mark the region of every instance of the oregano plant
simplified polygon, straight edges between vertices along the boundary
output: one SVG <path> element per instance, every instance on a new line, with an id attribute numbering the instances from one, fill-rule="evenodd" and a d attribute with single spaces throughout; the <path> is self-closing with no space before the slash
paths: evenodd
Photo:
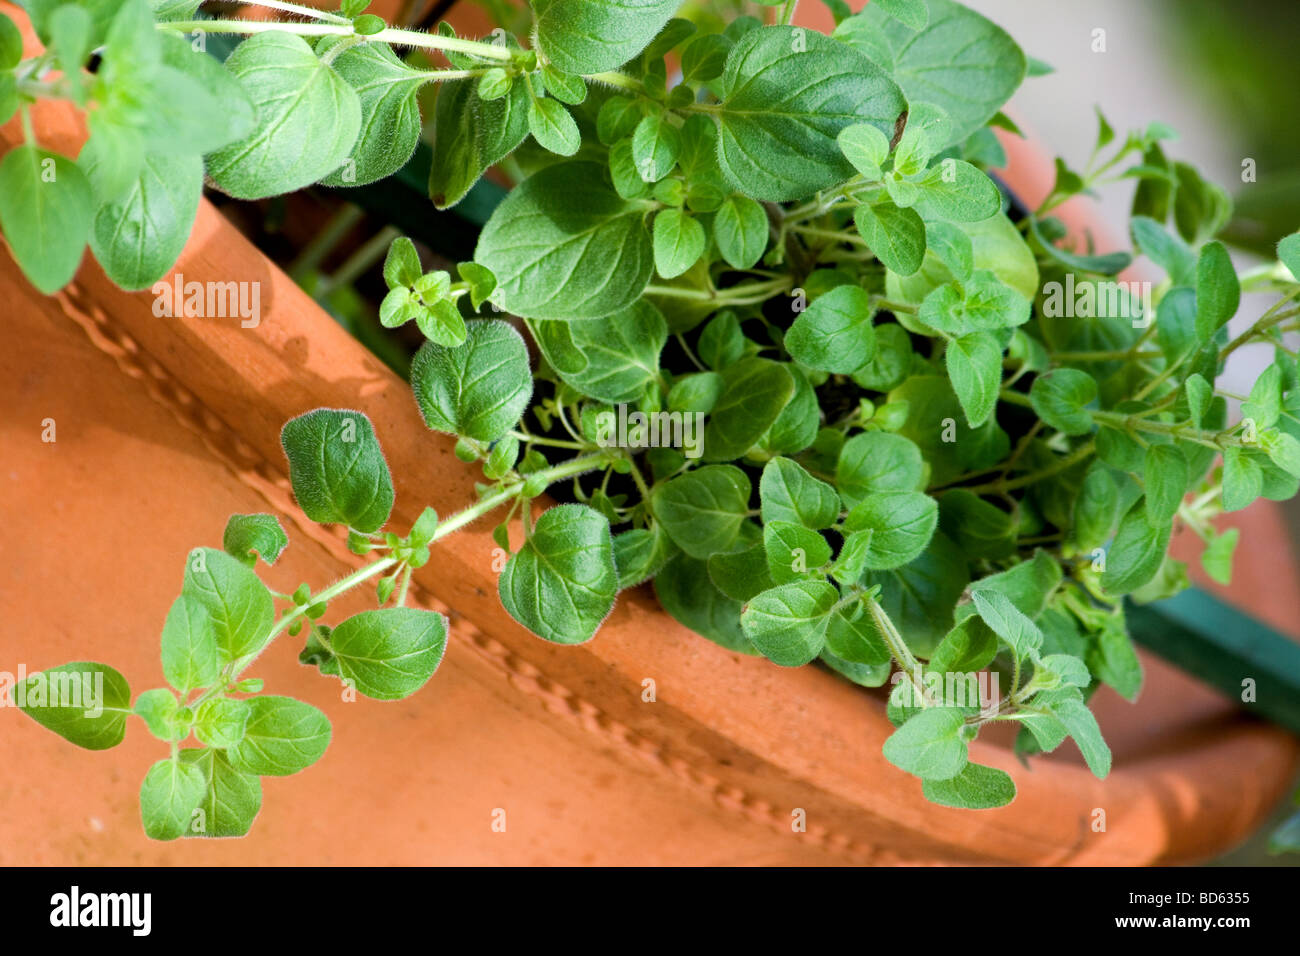
<path id="1" fill-rule="evenodd" d="M 27 142 L 0 159 L 0 227 L 19 266 L 46 293 L 69 282 L 86 247 L 121 287 L 146 288 L 167 274 L 186 239 L 204 183 L 241 199 L 376 181 L 406 165 L 427 121 L 432 131 L 431 202 L 449 208 L 504 159 L 519 179 L 482 230 L 473 258 L 450 271 L 426 268 L 415 243 L 398 237 L 383 264 L 382 325 L 416 324 L 425 339 L 411 366 L 412 395 L 429 429 L 454 437 L 458 459 L 482 472 L 476 501 L 433 503 L 410 528 L 389 528 L 394 486 L 372 422 L 353 409 L 306 409 L 281 434 L 296 500 L 308 520 L 347 528 L 349 548 L 370 561 L 339 581 L 277 594 L 257 574 L 289 545 L 274 515 L 232 515 L 219 548 L 192 550 L 160 638 L 164 686 L 132 696 L 125 677 L 105 664 L 78 662 L 31 676 L 19 704 L 42 725 L 91 750 L 117 745 L 134 715 L 167 747 L 140 790 L 144 828 L 152 838 L 243 835 L 261 807 L 261 778 L 302 771 L 326 751 L 331 723 L 316 707 L 267 693 L 249 670 L 279 636 L 298 637 L 301 661 L 369 698 L 399 700 L 421 689 L 439 665 L 449 633 L 443 616 L 408 606 L 409 582 L 443 537 L 492 514 L 507 560 L 498 582 L 508 614 L 541 639 L 567 645 L 592 640 L 623 590 L 650 582 L 665 612 L 705 639 L 788 668 L 819 663 L 864 687 L 886 687 L 893 732 L 883 753 L 937 804 L 976 809 L 1003 806 L 1016 796 L 1009 774 L 971 762 L 969 744 L 989 723 L 1015 723 L 1022 756 L 1055 750 L 1069 737 L 1099 778 L 1112 760 L 1087 702 L 1102 684 L 1135 698 L 1143 675 L 1125 624 L 1125 600 L 1155 601 L 1188 586 L 1187 566 L 1167 553 L 1175 526 L 1201 537 L 1205 572 L 1226 583 L 1238 535 L 1214 528 L 1219 513 L 1293 496 L 1300 485 L 1300 372 L 1281 335 L 1300 326 L 1300 233 L 1281 240 L 1277 261 L 1238 274 L 1217 235 L 1232 212 L 1228 194 L 1165 153 L 1173 131 L 1159 124 L 1120 137 L 1099 112 L 1097 147 L 1082 169 L 1058 159 L 1053 191 L 1033 210 L 1014 203 L 988 171 L 1006 163 L 995 129 L 1018 132 L 1000 109 L 1030 73 L 1043 72 L 999 26 L 952 0 L 878 0 L 856 15 L 837 2 L 830 36 L 793 25 L 794 1 L 761 5 L 718 28 L 677 16 L 677 0 L 533 0 L 530 23 L 480 39 L 391 27 L 353 0 L 336 12 L 264 2 L 281 19 L 231 20 L 197 0 L 32 0 L 26 5 L 45 51 L 25 59 L 16 26 L 0 16 L 0 122 L 20 113 Z M 1067 200 L 1120 180 L 1134 184 L 1129 251 L 1100 252 L 1070 236 L 1053 212 Z M 28 110 L 38 98 L 66 99 L 86 109 L 90 137 L 78 156 L 58 156 L 38 141 Z M 1274 359 L 1246 396 L 1218 385 L 1227 357 L 1251 343 L 1272 347 Z M 47 693 L 57 675 L 99 686 L 99 709 L 61 707 Z M 1271 304 L 1238 335 L 1227 332 L 1245 291 L 1271 293 Z M 337 621 L 330 602 L 355 588 L 373 589 L 375 608 Z M 214 34 L 245 36 L 223 65 L 203 51 Z M 1118 278 L 1137 253 L 1160 272 L 1145 286 Z M 434 86 L 431 115 L 421 117 L 421 92 Z"/>

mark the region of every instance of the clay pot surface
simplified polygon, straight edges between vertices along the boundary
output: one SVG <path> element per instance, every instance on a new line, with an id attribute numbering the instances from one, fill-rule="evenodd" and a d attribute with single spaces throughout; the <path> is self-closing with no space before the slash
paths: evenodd
<path id="1" fill-rule="evenodd" d="M 433 681 L 411 700 L 343 702 L 337 684 L 296 663 L 300 639 L 283 638 L 249 674 L 265 678 L 267 692 L 298 696 L 326 710 L 334 725 L 334 742 L 320 763 L 295 777 L 264 780 L 264 807 L 248 838 L 157 843 L 143 837 L 137 803 L 139 781 L 166 749 L 136 723 L 117 750 L 88 754 L 8 709 L 0 742 L 0 864 L 654 864 L 1057 863 L 1140 864 L 1204 859 L 1244 838 L 1281 798 L 1297 764 L 1297 744 L 1283 732 L 1242 716 L 1208 690 L 1148 657 L 1148 687 L 1135 707 L 1103 691 L 1098 714 L 1117 757 L 1111 778 L 1095 781 L 1070 744 L 1025 768 L 1002 746 L 977 742 L 971 758 L 1012 773 L 1020 795 L 1010 808 L 975 813 L 938 808 L 923 801 L 920 782 L 887 764 L 879 749 L 891 730 L 880 699 L 819 668 L 785 669 L 726 651 L 674 624 L 644 588 L 625 593 L 597 639 L 578 647 L 552 647 L 519 628 L 498 604 L 490 519 L 441 542 L 413 585 L 413 603 L 451 614 L 449 650 Z M 1 353 L 4 541 L 0 543 L 1 669 L 31 671 L 74 660 L 103 660 L 126 674 L 134 694 L 163 683 L 157 640 L 190 547 L 218 544 L 229 513 L 271 511 L 288 529 L 292 546 L 264 578 L 282 592 L 306 580 L 318 588 L 360 564 L 339 534 L 306 521 L 293 503 L 277 436 L 285 419 L 319 406 L 357 408 L 371 416 L 398 487 L 392 526 L 405 530 L 427 503 L 446 514 L 472 501 L 475 472 L 453 457 L 451 440 L 425 429 L 407 387 L 350 337 L 205 201 L 177 271 L 188 281 L 260 282 L 262 321 L 242 329 L 237 318 L 156 318 L 151 294 L 116 289 L 89 260 L 67 291 L 42 298 L 0 254 L 0 301 L 10 342 Z M 82 135 L 79 121 L 60 105 L 43 103 L 34 113 L 43 143 L 69 151 Z M 335 620 L 367 606 L 355 593 L 330 610 Z M 0 131 L 6 149 L 22 136 L 12 123 Z M 1106 832 L 1091 829 L 1097 808 L 1106 811 Z M 55 422 L 57 441 L 41 441 L 47 418 Z M 655 701 L 642 699 L 646 679 L 655 681 Z"/>

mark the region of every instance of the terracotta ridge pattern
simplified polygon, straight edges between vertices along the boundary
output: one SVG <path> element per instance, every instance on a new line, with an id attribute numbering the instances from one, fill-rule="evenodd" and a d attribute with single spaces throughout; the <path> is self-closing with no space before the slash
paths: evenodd
<path id="1" fill-rule="evenodd" d="M 360 567 L 361 561 L 346 548 L 346 530 L 334 531 L 301 518 L 286 473 L 276 468 L 113 321 L 74 281 L 54 296 L 63 314 L 83 330 L 92 344 L 113 359 L 124 375 L 141 383 L 148 395 L 203 441 L 204 445 L 237 479 L 261 495 L 268 504 L 345 566 Z M 790 821 L 775 812 L 773 806 L 686 759 L 672 754 L 669 746 L 625 725 L 553 679 L 498 640 L 491 637 L 413 578 L 410 587 L 424 606 L 448 615 L 450 637 L 464 642 L 520 692 L 538 700 L 548 712 L 562 717 L 679 779 L 723 809 L 788 834 Z M 804 838 L 856 864 L 927 863 L 935 861 L 904 856 L 865 843 L 821 825 L 809 823 Z M 723 766 L 721 758 L 713 757 L 716 766 Z"/>

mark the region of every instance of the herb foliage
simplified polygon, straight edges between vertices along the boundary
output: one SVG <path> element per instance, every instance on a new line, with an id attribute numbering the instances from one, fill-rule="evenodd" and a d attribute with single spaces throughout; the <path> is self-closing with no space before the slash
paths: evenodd
<path id="1" fill-rule="evenodd" d="M 325 753 L 330 721 L 314 706 L 269 694 L 246 671 L 282 632 L 306 640 L 299 659 L 373 699 L 400 700 L 429 681 L 449 635 L 443 616 L 406 606 L 409 581 L 441 537 L 504 508 L 495 538 L 510 554 L 499 581 L 505 610 L 540 638 L 564 645 L 592 640 L 622 590 L 650 580 L 664 610 L 707 640 L 788 667 L 820 662 L 867 687 L 893 682 L 885 756 L 938 804 L 975 809 L 1002 806 L 1016 795 L 1008 774 L 970 762 L 969 742 L 991 721 L 1020 723 L 1019 752 L 1051 751 L 1071 737 L 1098 777 L 1112 760 L 1086 702 L 1103 683 L 1132 698 L 1142 675 L 1124 624 L 1124 599 L 1154 601 L 1187 586 L 1186 567 L 1167 553 L 1175 523 L 1202 537 L 1206 572 L 1226 582 L 1237 535 L 1214 530 L 1216 514 L 1294 495 L 1300 482 L 1300 374 L 1280 335 L 1300 322 L 1300 233 L 1281 242 L 1278 263 L 1239 275 L 1216 236 L 1231 211 L 1226 193 L 1164 154 L 1165 126 L 1118 137 L 1102 117 L 1094 156 L 1080 172 L 1058 161 L 1056 186 L 1041 206 L 1014 220 L 989 170 L 1003 158 L 992 128 L 1027 73 L 1027 57 L 1002 29 L 952 0 L 877 0 L 826 35 L 789 25 L 794 3 L 773 8 L 775 24 L 740 16 L 718 31 L 675 17 L 677 0 L 535 0 L 533 30 L 481 40 L 392 29 L 351 0 L 337 14 L 267 3 L 300 16 L 259 22 L 197 18 L 200 2 L 71 0 L 27 4 L 45 51 L 25 59 L 15 25 L 0 15 L 0 122 L 20 113 L 28 141 L 0 159 L 0 227 L 20 268 L 45 293 L 71 280 L 86 247 L 119 285 L 141 290 L 167 274 L 189 231 L 204 175 L 221 191 L 247 198 L 381 179 L 403 166 L 418 142 L 420 88 L 436 84 L 431 200 L 454 206 L 487 168 L 510 156 L 526 175 L 494 213 L 458 275 L 424 269 L 413 243 L 397 239 L 384 266 L 383 324 L 417 323 L 427 340 L 412 366 L 412 392 L 430 429 L 456 436 L 458 457 L 482 469 L 478 501 L 443 517 L 428 508 L 405 535 L 389 529 L 394 487 L 372 423 L 350 409 L 314 409 L 286 424 L 282 439 L 298 504 L 312 521 L 347 526 L 351 548 L 372 561 L 334 584 L 276 594 L 258 576 L 289 543 L 274 515 L 232 515 L 221 548 L 192 551 L 160 641 L 165 685 L 132 698 L 124 676 L 100 663 L 71 663 L 28 679 L 27 714 L 83 748 L 118 744 L 133 713 L 170 749 L 141 786 L 143 826 L 152 838 L 243 835 L 261 807 L 261 777 L 298 773 Z M 1132 244 L 1164 272 L 1148 312 L 1053 311 L 1062 283 L 1098 304 L 1132 255 L 1072 246 L 1053 209 L 1119 177 L 1134 180 Z M 701 454 L 608 437 L 609 415 L 702 415 Z M 78 157 L 56 155 L 36 140 L 28 109 L 49 96 L 87 107 L 91 137 Z M 1247 343 L 1273 344 L 1276 356 L 1233 424 L 1216 381 L 1228 356 Z M 103 680 L 102 713 L 46 705 L 38 689 L 56 673 Z M 1006 691 L 993 701 L 951 700 L 943 679 L 994 671 Z M 358 586 L 375 586 L 378 608 L 326 625 L 332 599 Z M 1236 337 L 1226 332 L 1246 290 L 1273 292 L 1277 301 Z M 197 50 L 211 33 L 248 34 L 223 67 Z M 396 54 L 406 47 L 443 55 L 449 65 L 430 70 Z M 524 336 L 492 310 L 516 314 L 542 356 L 532 369 Z M 549 487 L 572 499 L 534 515 Z"/>

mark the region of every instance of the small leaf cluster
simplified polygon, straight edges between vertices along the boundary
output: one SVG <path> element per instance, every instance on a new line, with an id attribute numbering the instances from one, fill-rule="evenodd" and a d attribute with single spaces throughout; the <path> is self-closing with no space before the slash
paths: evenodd
<path id="1" fill-rule="evenodd" d="M 361 413 L 321 409 L 289 422 L 282 435 L 295 492 L 306 515 L 321 523 L 347 525 L 355 550 L 386 555 L 350 578 L 316 593 L 305 582 L 288 594 L 273 591 L 255 572 L 258 559 L 270 568 L 289 545 L 280 522 L 270 514 L 232 515 L 223 534 L 223 549 L 197 548 L 187 557 L 181 590 L 167 615 L 161 634 L 161 667 L 167 686 L 146 690 L 133 699 L 126 679 L 113 668 L 97 663 L 71 663 L 30 676 L 19 691 L 22 710 L 38 722 L 79 746 L 100 751 L 123 741 L 129 716 L 136 715 L 171 752 L 148 770 L 139 793 L 143 825 L 148 837 L 165 841 L 182 837 L 236 837 L 246 835 L 262 805 L 262 778 L 292 775 L 321 759 L 331 741 L 331 722 L 320 709 L 301 700 L 262 693 L 264 681 L 244 674 L 280 633 L 307 634 L 301 660 L 342 681 L 345 699 L 400 700 L 427 683 L 443 657 L 448 625 L 443 615 L 403 606 L 411 570 L 429 560 L 428 544 L 437 536 L 437 514 L 427 509 L 405 537 L 378 533 L 388 520 L 393 501 L 391 477 L 368 420 Z M 378 608 L 353 615 L 332 626 L 324 623 L 332 599 L 362 581 L 377 579 Z M 72 701 L 54 692 L 71 681 L 83 684 L 82 697 Z"/>
<path id="2" fill-rule="evenodd" d="M 1081 171 L 1058 160 L 1054 189 L 1035 209 L 1015 211 L 988 171 L 1006 163 L 998 135 L 1019 133 L 1000 109 L 1028 75 L 1042 73 L 999 26 L 953 0 L 879 0 L 839 20 L 832 35 L 740 15 L 714 29 L 677 16 L 676 0 L 535 2 L 529 27 L 484 43 L 438 32 L 400 36 L 353 18 L 311 48 L 287 21 L 240 44 L 227 67 L 258 111 L 254 130 L 206 158 L 207 175 L 232 195 L 266 195 L 333 178 L 350 151 L 367 177 L 402 165 L 418 86 L 437 82 L 429 195 L 437 207 L 456 205 L 488 168 L 503 162 L 520 178 L 483 227 L 472 262 L 427 273 L 412 242 L 394 241 L 385 264 L 384 325 L 416 321 L 426 338 L 411 366 L 412 395 L 429 429 L 454 437 L 457 458 L 482 470 L 476 500 L 442 518 L 428 508 L 405 538 L 387 531 L 394 489 L 370 422 L 358 412 L 319 409 L 288 422 L 283 437 L 296 499 L 308 519 L 348 527 L 350 547 L 373 562 L 321 592 L 293 591 L 279 617 L 259 596 L 255 629 L 230 643 L 200 698 L 225 702 L 241 671 L 279 631 L 307 632 L 301 660 L 377 699 L 403 698 L 425 682 L 442 655 L 445 621 L 405 606 L 410 578 L 442 536 L 494 514 L 501 604 L 525 629 L 555 644 L 592 640 L 623 590 L 650 582 L 664 611 L 706 640 L 789 667 L 818 663 L 869 688 L 890 683 L 886 756 L 938 804 L 977 809 L 1006 805 L 1016 790 L 1004 771 L 970 762 L 970 743 L 988 723 L 1015 722 L 1020 755 L 1052 751 L 1070 738 L 1099 778 L 1112 761 L 1087 702 L 1103 684 L 1133 700 L 1143 677 L 1125 622 L 1125 600 L 1156 601 L 1189 585 L 1186 565 L 1168 554 L 1176 526 L 1201 536 L 1206 573 L 1228 581 L 1237 534 L 1214 529 L 1217 515 L 1300 489 L 1300 372 L 1281 335 L 1300 326 L 1300 233 L 1281 240 L 1277 262 L 1239 276 L 1217 236 L 1232 211 L 1227 194 L 1163 152 L 1172 132 L 1159 124 L 1120 138 L 1099 112 L 1096 149 Z M 1115 282 L 1134 254 L 1077 247 L 1054 209 L 1119 179 L 1134 184 L 1131 244 L 1166 276 L 1144 297 Z M 1218 377 L 1234 351 L 1263 343 L 1274 355 L 1232 423 Z M 242 518 L 227 530 L 228 568 L 284 549 L 266 518 Z M 203 730 L 210 780 L 238 745 L 234 704 L 222 703 Z M 332 626 L 319 623 L 330 598 L 371 581 L 380 607 Z M 440 49 L 453 68 L 410 76 L 388 41 Z M 1272 293 L 1276 301 L 1237 337 L 1227 333 L 1246 290 Z M 458 304 L 467 297 L 519 319 L 465 317 Z"/>

